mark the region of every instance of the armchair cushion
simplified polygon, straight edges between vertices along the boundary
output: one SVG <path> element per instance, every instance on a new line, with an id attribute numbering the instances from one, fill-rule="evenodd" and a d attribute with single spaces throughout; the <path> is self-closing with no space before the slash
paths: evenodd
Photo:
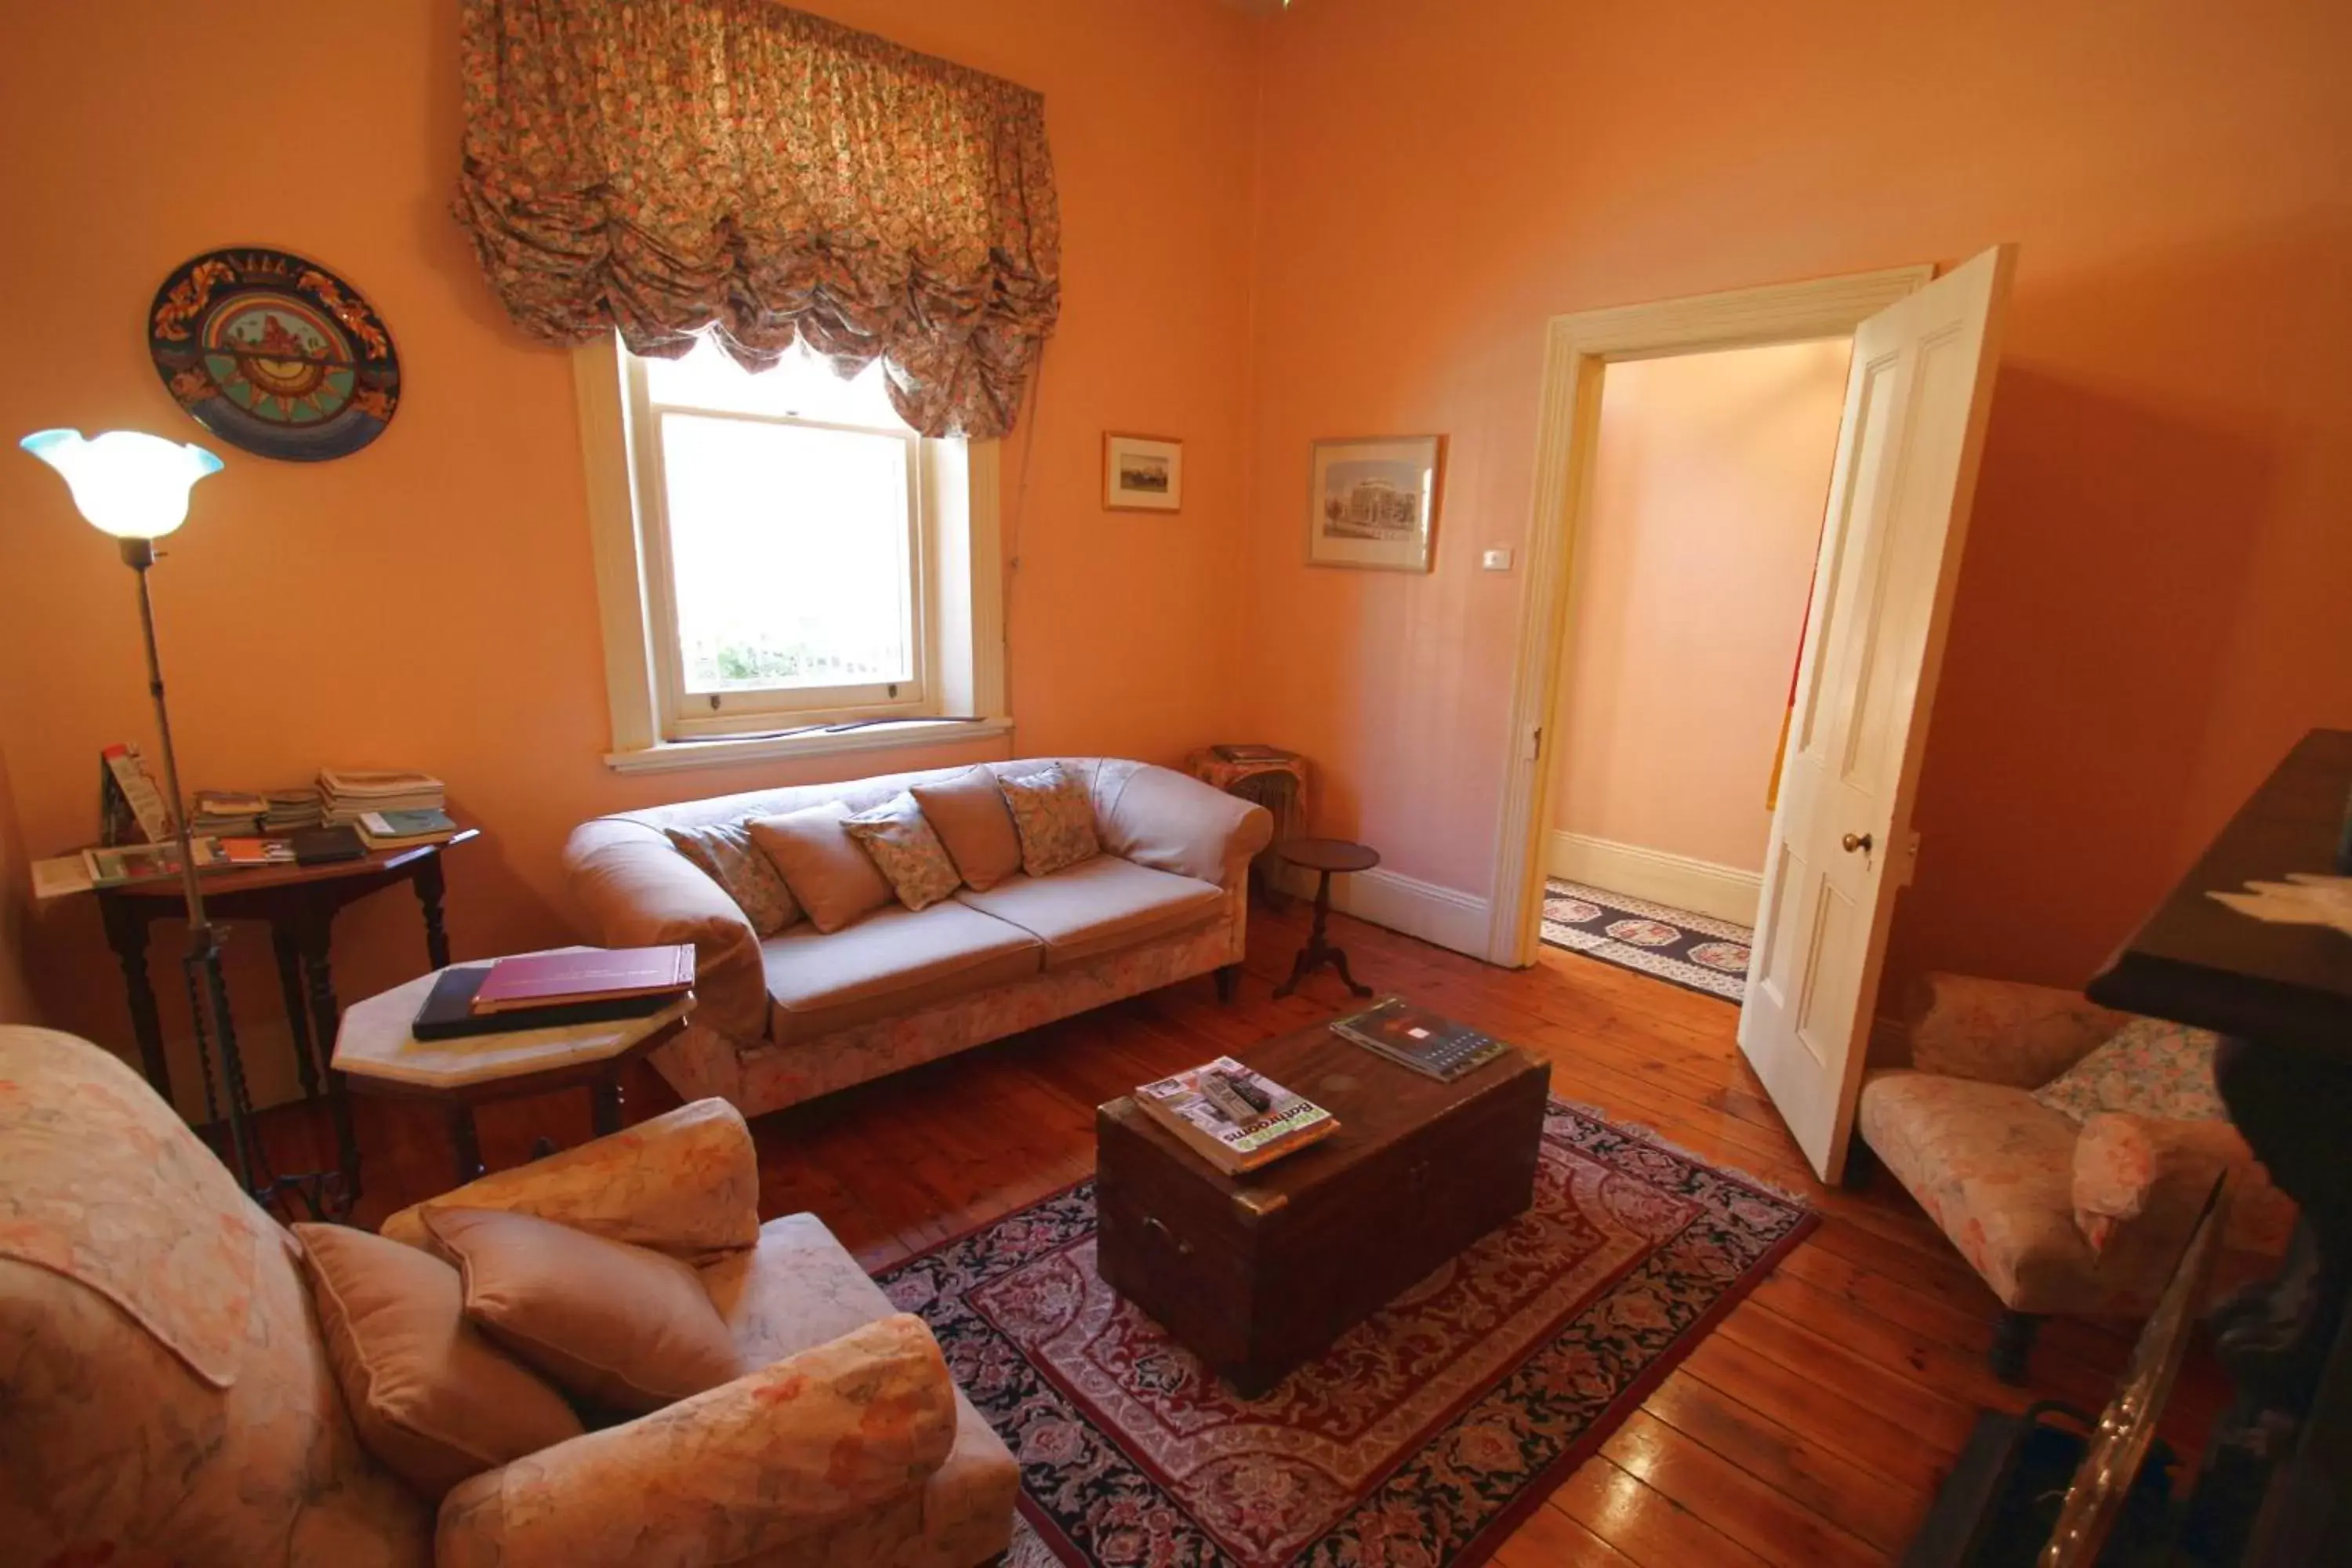
<path id="1" fill-rule="evenodd" d="M 423 1216 L 433 1239 L 460 1268 L 466 1317 L 489 1339 L 571 1394 L 617 1410 L 640 1414 L 730 1382 L 740 1371 L 730 1337 L 692 1268 L 675 1258 L 519 1213 L 436 1206 Z"/>
<path id="2" fill-rule="evenodd" d="M 555 1390 L 490 1346 L 465 1319 L 457 1270 L 422 1251 L 339 1225 L 297 1225 L 328 1354 L 361 1437 L 370 1451 L 429 1501 L 467 1478 L 582 1433 L 581 1422 Z"/>
<path id="3" fill-rule="evenodd" d="M 2030 1089 L 2046 1083 L 2127 1022 L 2130 1016 L 2095 1006 L 2076 993 L 2050 987 L 1932 972 L 1922 978 L 1912 996 L 1909 1036 L 1913 1067 L 1920 1071 Z"/>
<path id="4" fill-rule="evenodd" d="M 617 1132 L 513 1169 L 493 1173 L 386 1218 L 380 1230 L 386 1237 L 430 1251 L 421 1215 L 425 1206 L 497 1209 L 534 1215 L 610 1239 L 646 1247 L 698 1263 L 757 1241 L 758 1166 L 751 1134 L 740 1112 L 722 1100 L 706 1098 Z"/>
<path id="5" fill-rule="evenodd" d="M 957 1436 L 958 1404 L 940 1348 L 919 1319 L 899 1313 L 633 1422 L 573 1439 L 471 1480 L 450 1494 L 440 1510 L 436 1554 L 441 1568 L 614 1568 L 645 1563 L 728 1563 L 790 1552 L 919 1489 L 948 1457 Z"/>
<path id="6" fill-rule="evenodd" d="M 2214 1083 L 2213 1062 L 2218 1035 L 2159 1018 L 2134 1018 L 2063 1073 L 2034 1090 L 2034 1098 L 2044 1106 L 2081 1123 L 2107 1111 L 2159 1121 L 2226 1122 L 2227 1113 Z"/>

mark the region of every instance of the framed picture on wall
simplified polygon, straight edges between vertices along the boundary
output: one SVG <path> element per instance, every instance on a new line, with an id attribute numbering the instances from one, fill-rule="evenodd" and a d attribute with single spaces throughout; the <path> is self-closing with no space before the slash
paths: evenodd
<path id="1" fill-rule="evenodd" d="M 1309 564 L 1426 573 L 1432 569 L 1433 535 L 1443 479 L 1444 437 L 1427 436 L 1320 440 L 1313 444 L 1308 552 Z"/>
<path id="2" fill-rule="evenodd" d="M 1107 432 L 1104 437 L 1104 505 L 1106 510 L 1181 511 L 1182 489 L 1182 448 L 1181 441 L 1167 438 Z"/>

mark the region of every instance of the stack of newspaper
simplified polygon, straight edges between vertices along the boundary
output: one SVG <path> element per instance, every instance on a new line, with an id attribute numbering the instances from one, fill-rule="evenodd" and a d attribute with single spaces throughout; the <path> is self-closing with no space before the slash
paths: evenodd
<path id="1" fill-rule="evenodd" d="M 319 776 L 323 819 L 327 825 L 357 825 L 364 814 L 444 810 L 446 801 L 446 788 L 439 779 L 416 772 L 378 771 L 370 772 L 322 769 Z"/>

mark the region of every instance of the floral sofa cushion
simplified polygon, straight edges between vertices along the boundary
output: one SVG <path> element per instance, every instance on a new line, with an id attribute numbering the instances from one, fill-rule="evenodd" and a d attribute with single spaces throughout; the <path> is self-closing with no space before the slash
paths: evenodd
<path id="1" fill-rule="evenodd" d="M 1020 839 L 1024 871 L 1033 878 L 1044 877 L 1089 858 L 1101 851 L 1093 805 L 1085 781 L 1055 763 L 1038 773 L 1019 776 L 1000 776 L 998 782 Z"/>
<path id="2" fill-rule="evenodd" d="M 2079 1124 L 2102 1112 L 2124 1113 L 2156 1120 L 2184 1121 L 2225 1120 L 2227 1113 L 2213 1082 L 2213 1057 L 2220 1037 L 2210 1032 L 2163 1020 L 2141 1017 L 2131 1021 L 2062 1074 L 2032 1092 L 2035 1101 Z"/>

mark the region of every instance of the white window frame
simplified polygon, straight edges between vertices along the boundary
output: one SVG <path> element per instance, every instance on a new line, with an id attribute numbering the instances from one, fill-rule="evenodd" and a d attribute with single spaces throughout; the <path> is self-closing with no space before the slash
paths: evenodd
<path id="1" fill-rule="evenodd" d="M 621 773 L 729 765 L 754 760 L 939 744 L 1010 733 L 1004 700 L 998 442 L 908 438 L 915 533 L 909 544 L 918 666 L 915 679 L 898 690 L 832 688 L 814 703 L 775 691 L 722 695 L 717 712 L 692 712 L 678 669 L 661 504 L 658 441 L 637 438 L 663 411 L 650 406 L 641 370 L 611 337 L 575 350 L 574 374 L 614 739 L 606 764 Z M 775 420 L 824 426 L 824 420 Z"/>

